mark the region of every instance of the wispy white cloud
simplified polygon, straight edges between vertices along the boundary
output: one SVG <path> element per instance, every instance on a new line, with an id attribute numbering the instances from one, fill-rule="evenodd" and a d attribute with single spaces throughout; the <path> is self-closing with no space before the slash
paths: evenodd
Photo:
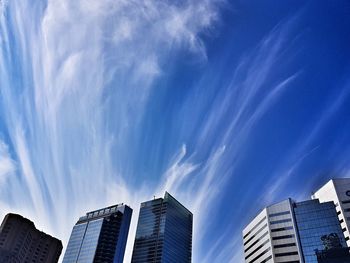
<path id="1" fill-rule="evenodd" d="M 314 123 L 313 123 L 308 135 L 292 148 L 285 158 L 285 162 L 277 166 L 275 171 L 271 178 L 271 181 L 263 202 L 270 203 L 276 201 L 276 199 L 284 190 L 289 181 L 293 179 L 294 174 L 303 163 L 304 160 L 320 148 L 321 145 L 313 145 L 320 133 L 329 123 L 343 105 L 346 99 L 350 94 L 347 82 L 342 91 L 334 97 L 330 98 L 328 105 L 325 110 L 320 116 L 322 116 Z M 298 190 L 296 194 L 301 196 L 310 195 L 310 193 L 306 193 Z M 346 167 L 343 163 L 339 161 L 337 170 Z"/>
<path id="2" fill-rule="evenodd" d="M 227 189 L 226 182 L 236 175 L 236 166 L 243 154 L 250 136 L 259 122 L 292 85 L 301 72 L 279 77 L 276 72 L 288 44 L 286 38 L 294 19 L 279 25 L 254 48 L 243 56 L 236 68 L 232 69 L 232 79 L 229 84 L 216 90 L 220 76 L 205 74 L 179 107 L 178 113 L 183 121 L 175 127 L 181 146 L 171 148 L 172 158 L 168 159 L 162 175 L 156 176 L 157 182 L 142 182 L 135 186 L 130 183 L 130 178 L 141 178 L 134 167 L 140 163 L 128 160 L 130 153 L 137 150 L 135 135 L 144 132 L 141 126 L 146 106 L 155 87 L 154 83 L 168 71 L 179 50 L 189 50 L 197 57 L 206 59 L 205 46 L 199 35 L 211 31 L 219 17 L 220 0 L 153 1 L 149 0 L 131 1 L 65 0 L 34 3 L 28 0 L 7 1 L 6 16 L 1 16 L 0 86 L 5 125 L 11 141 L 14 161 L 9 157 L 7 146 L 0 146 L 0 154 L 4 153 L 4 159 L 0 159 L 0 173 L 8 185 L 9 192 L 23 192 L 1 198 L 3 212 L 18 211 L 35 221 L 39 227 L 67 241 L 71 228 L 79 216 L 89 210 L 123 201 L 135 209 L 127 247 L 126 262 L 130 262 L 140 202 L 169 191 L 194 212 L 194 262 L 238 262 L 242 259 L 240 235 L 235 232 L 233 240 L 230 236 L 231 226 L 212 245 L 212 249 L 201 251 L 201 246 L 210 224 L 215 202 L 221 199 L 220 193 Z M 214 90 L 210 99 L 206 102 L 203 90 L 209 86 Z M 192 134 L 195 139 L 189 143 L 185 134 Z M 236 207 L 237 213 L 242 211 L 243 202 Z M 303 158 L 298 163 L 287 171 L 290 175 Z M 149 153 L 156 155 L 155 150 L 150 145 Z M 310 135 L 312 139 L 321 123 Z M 337 107 L 330 108 L 330 116 Z"/>
<path id="3" fill-rule="evenodd" d="M 214 147 L 219 148 L 220 145 L 225 145 L 226 156 L 222 156 L 219 163 L 214 167 L 213 172 L 215 178 L 208 187 L 202 187 L 209 194 L 212 187 L 217 188 L 222 193 L 227 189 L 223 183 L 236 174 L 238 165 L 245 152 L 250 136 L 255 132 L 255 127 L 284 94 L 290 88 L 301 72 L 292 73 L 288 76 L 276 76 L 275 71 L 279 64 L 288 45 L 285 40 L 295 21 L 295 17 L 288 21 L 277 26 L 252 50 L 243 56 L 233 73 L 231 83 L 217 95 L 209 114 L 203 123 L 197 146 L 199 150 L 202 145 L 216 137 Z M 212 250 L 204 251 L 200 262 L 243 262 L 242 251 L 242 240 L 238 225 L 236 224 L 227 226 L 221 235 L 225 237 L 217 240 Z M 235 204 L 235 214 L 245 214 L 244 195 L 240 200 L 241 204 Z M 211 194 L 207 203 L 212 204 L 220 197 L 216 194 Z M 203 215 L 204 220 L 209 215 Z M 221 124 L 226 123 L 223 129 Z M 220 134 L 220 129 L 225 131 Z"/>
<path id="4" fill-rule="evenodd" d="M 165 64 L 176 48 L 187 48 L 205 58 L 204 46 L 198 35 L 211 27 L 218 18 L 216 1 L 186 1 L 173 5 L 160 1 L 107 1 L 103 3 L 96 1 L 49 1 L 46 6 L 32 6 L 28 1 L 12 2 L 8 9 L 11 21 L 2 20 L 2 34 L 6 40 L 1 55 L 1 63 L 6 63 L 6 51 L 13 55 L 16 50 L 23 53 L 20 71 L 13 65 L 2 66 L 4 104 L 8 129 L 16 151 L 24 180 L 17 183 L 16 187 L 27 188 L 36 213 L 26 210 L 28 216 L 66 241 L 70 231 L 66 226 L 73 225 L 77 217 L 88 210 L 118 201 L 130 204 L 135 210 L 127 249 L 126 262 L 130 261 L 139 203 L 152 197 L 154 193 L 145 183 L 142 189 L 130 189 L 126 182 L 127 177 L 134 174 L 125 174 L 125 168 L 114 164 L 113 152 L 122 155 L 127 153 L 131 134 L 137 129 L 154 80 L 166 70 Z M 297 75 L 293 75 L 283 79 L 271 89 L 265 88 L 283 46 L 283 33 L 276 28 L 251 54 L 247 54 L 234 72 L 231 84 L 221 91 L 203 122 L 196 122 L 201 114 L 191 119 L 198 130 L 193 151 L 189 152 L 185 144 L 174 156 L 165 170 L 158 186 L 158 194 L 168 189 L 195 213 L 194 261 L 213 262 L 213 254 L 198 254 L 199 248 L 210 213 L 210 208 L 224 187 L 225 181 L 234 173 L 235 165 L 244 144 L 255 125 Z M 238 241 L 234 240 L 219 253 L 222 260 L 236 259 L 232 247 L 237 247 Z M 195 103 L 197 90 L 184 106 L 193 109 L 194 115 L 202 110 L 202 103 Z M 14 80 L 14 74 L 21 76 L 21 83 L 14 89 L 10 89 Z M 51 217 L 42 218 L 43 209 L 53 207 Z M 9 23 L 17 36 L 16 41 L 8 36 Z M 222 123 L 226 123 L 223 134 L 215 134 Z M 116 124 L 111 128 L 106 112 Z M 19 205 L 26 196 L 16 196 Z M 106 96 L 110 90 L 114 96 Z M 24 208 L 17 204 L 18 211 Z M 203 88 L 200 82 L 197 89 Z M 65 214 L 61 211 L 74 211 Z M 109 104 L 114 100 L 118 104 Z M 50 220 L 57 217 L 57 222 Z"/>
<path id="5" fill-rule="evenodd" d="M 175 2 L 163 1 L 98 1 L 94 0 L 34 2 L 23 0 L 7 2 L 1 17 L 0 33 L 1 37 L 0 67 L 3 116 L 18 168 L 16 176 L 7 177 L 14 172 L 13 163 L 7 156 L 7 148 L 2 145 L 0 150 L 5 156 L 0 158 L 1 182 L 10 181 L 7 192 L 23 193 L 6 196 L 2 212 L 17 211 L 34 220 L 38 227 L 58 236 L 66 242 L 75 220 L 88 210 L 118 202 L 129 203 L 135 210 L 127 249 L 126 262 L 130 261 L 139 203 L 152 197 L 154 193 L 145 181 L 141 189 L 134 189 L 127 184 L 128 177 L 137 176 L 129 169 L 131 164 L 123 162 L 123 158 L 130 150 L 131 134 L 138 130 L 149 95 L 153 88 L 153 82 L 166 71 L 170 60 L 180 48 L 190 50 L 195 56 L 205 57 L 205 49 L 199 35 L 210 29 L 218 18 L 218 1 L 212 0 L 198 1 L 192 0 Z M 186 159 L 185 145 L 164 172 L 159 189 L 177 192 L 182 181 L 199 167 Z"/>
<path id="6" fill-rule="evenodd" d="M 0 141 L 0 187 L 2 187 L 7 180 L 8 180 L 9 176 L 13 175 L 16 170 L 15 162 L 14 161 L 11 157 L 9 153 L 8 146 L 2 141 Z"/>

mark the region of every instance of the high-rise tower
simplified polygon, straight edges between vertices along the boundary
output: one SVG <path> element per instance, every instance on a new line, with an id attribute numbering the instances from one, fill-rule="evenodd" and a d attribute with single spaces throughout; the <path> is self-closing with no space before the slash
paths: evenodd
<path id="1" fill-rule="evenodd" d="M 312 195 L 312 198 L 317 198 L 322 202 L 333 201 L 336 207 L 337 212 L 339 220 L 347 242 L 348 247 L 350 247 L 350 187 L 350 178 L 341 178 L 337 179 L 333 179 L 329 181 Z"/>
<path id="2" fill-rule="evenodd" d="M 330 202 L 320 203 L 319 200 L 310 200 L 296 203 L 289 199 L 282 202 L 269 206 L 259 213 L 243 231 L 243 239 L 245 263 L 273 263 L 278 262 L 301 263 L 317 263 L 328 257 L 337 257 L 344 261 L 326 261 L 329 262 L 350 262 L 350 256 L 337 215 L 334 203 Z"/>
<path id="3" fill-rule="evenodd" d="M 192 256 L 192 237 L 193 217 L 192 213 L 173 197 L 166 192 L 164 197 L 141 203 L 140 213 L 138 223 L 132 258 L 132 263 L 166 263 L 170 262 L 185 263 L 190 263 Z"/>
<path id="4" fill-rule="evenodd" d="M 30 262 L 57 263 L 62 250 L 62 242 L 59 240 L 41 231 L 37 230 L 33 222 L 17 214 L 10 214 L 12 213 L 6 215 L 0 227 L 0 262 L 5 263 Z"/>
<path id="5" fill-rule="evenodd" d="M 120 204 L 89 212 L 85 216 L 81 217 L 73 228 L 68 244 L 63 260 L 63 263 L 74 263 L 78 262 L 91 263 L 122 263 L 123 261 L 128 234 L 132 213 L 132 209 L 126 205 Z"/>

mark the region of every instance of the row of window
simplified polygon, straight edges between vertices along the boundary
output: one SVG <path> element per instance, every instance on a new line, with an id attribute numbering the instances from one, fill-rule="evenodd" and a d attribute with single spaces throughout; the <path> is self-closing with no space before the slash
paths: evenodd
<path id="1" fill-rule="evenodd" d="M 267 236 L 268 232 L 267 230 L 261 237 L 257 238 L 257 240 L 255 241 L 248 247 L 244 250 L 245 253 L 250 249 L 261 240 L 266 236 Z"/>
<path id="2" fill-rule="evenodd" d="M 288 243 L 284 244 L 274 245 L 275 250 L 276 249 L 281 248 L 292 247 L 296 246 L 296 243 Z"/>
<path id="3" fill-rule="evenodd" d="M 267 227 L 267 224 L 266 224 L 260 228 L 257 232 L 246 241 L 244 242 L 244 246 L 250 242 L 252 240 L 261 232 Z"/>
<path id="4" fill-rule="evenodd" d="M 289 227 L 284 227 L 272 229 L 271 228 L 271 232 L 277 232 L 291 230 L 293 229 L 293 226 L 287 226 Z"/>
<path id="5" fill-rule="evenodd" d="M 273 217 L 285 215 L 289 215 L 290 213 L 290 211 L 285 211 L 283 212 L 273 213 L 269 215 L 269 217 Z"/>
<path id="6" fill-rule="evenodd" d="M 256 229 L 260 224 L 266 220 L 266 217 L 265 217 L 259 221 L 254 227 L 243 236 L 243 240 L 244 239 Z"/>
<path id="7" fill-rule="evenodd" d="M 268 239 L 260 245 L 249 254 L 245 257 L 246 260 L 250 257 L 256 252 L 263 247 L 269 242 L 269 239 Z"/>
<path id="8" fill-rule="evenodd" d="M 277 253 L 276 252 L 275 257 L 282 257 L 289 256 L 298 255 L 298 252 L 287 252 L 283 253 Z"/>
<path id="9" fill-rule="evenodd" d="M 265 259 L 259 263 L 265 263 L 272 259 L 272 256 L 271 255 Z"/>
<path id="10" fill-rule="evenodd" d="M 286 235 L 274 237 L 273 236 L 272 240 L 278 240 L 282 239 L 293 238 L 294 236 L 294 234 L 290 234 L 292 235 Z"/>
<path id="11" fill-rule="evenodd" d="M 250 261 L 247 263 L 252 263 L 256 261 L 265 254 L 270 251 L 271 248 L 269 246 L 268 248 L 255 257 Z"/>
<path id="12" fill-rule="evenodd" d="M 290 222 L 293 220 L 289 219 L 284 219 L 282 220 L 270 221 L 270 224 L 277 224 Z"/>

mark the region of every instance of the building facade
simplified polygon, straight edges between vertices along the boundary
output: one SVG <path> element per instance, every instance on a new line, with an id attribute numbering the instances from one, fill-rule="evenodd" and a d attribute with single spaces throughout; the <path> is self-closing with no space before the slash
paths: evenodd
<path id="1" fill-rule="evenodd" d="M 85 216 L 81 217 L 73 228 L 67 247 L 63 260 L 63 263 L 74 263 L 78 262 L 89 263 L 122 263 L 123 261 L 125 250 L 132 214 L 132 209 L 126 205 L 120 204 L 89 212 Z"/>
<path id="2" fill-rule="evenodd" d="M 268 207 L 262 210 L 243 231 L 243 235 L 244 255 L 246 263 L 284 262 L 301 262 L 301 251 L 297 236 L 297 232 L 293 210 L 293 202 L 289 199 Z"/>
<path id="3" fill-rule="evenodd" d="M 132 263 L 146 263 L 150 262 L 155 263 L 191 263 L 192 253 L 192 239 L 193 217 L 192 213 L 167 192 L 164 197 L 141 203 L 141 205 L 136 234 L 132 258 Z"/>
<path id="4" fill-rule="evenodd" d="M 318 263 L 318 257 L 316 252 L 324 249 L 324 244 L 323 240 L 325 236 L 337 236 L 339 241 L 339 248 L 345 248 L 346 244 L 333 202 L 320 203 L 318 200 L 311 200 L 297 203 L 289 199 L 268 207 L 262 210 L 243 231 L 243 241 L 245 262 L 248 263 L 283 262 L 288 263 Z"/>
<path id="5" fill-rule="evenodd" d="M 0 227 L 0 262 L 13 263 L 27 263 L 31 262 L 46 263 L 53 263 L 58 262 L 62 249 L 62 242 L 59 240 L 41 231 L 37 230 L 33 222 L 17 214 L 10 214 L 12 213 L 6 215 Z"/>
<path id="6" fill-rule="evenodd" d="M 330 202 L 321 203 L 316 199 L 303 202 L 295 203 L 293 208 L 295 216 L 297 228 L 302 250 L 304 261 L 308 263 L 318 263 L 319 261 L 315 251 L 322 251 L 325 247 L 325 241 L 329 237 L 335 237 L 331 240 L 337 241 L 332 245 L 336 248 L 346 248 L 347 246 L 342 230 L 339 223 L 334 203 Z"/>
<path id="7" fill-rule="evenodd" d="M 312 196 L 313 199 L 318 199 L 323 202 L 333 201 L 336 206 L 336 209 L 341 226 L 344 233 L 345 238 L 347 242 L 347 246 L 350 247 L 350 231 L 349 233 L 350 225 L 350 178 L 344 178 L 340 179 L 333 179 L 329 181 L 323 186 L 315 192 Z"/>

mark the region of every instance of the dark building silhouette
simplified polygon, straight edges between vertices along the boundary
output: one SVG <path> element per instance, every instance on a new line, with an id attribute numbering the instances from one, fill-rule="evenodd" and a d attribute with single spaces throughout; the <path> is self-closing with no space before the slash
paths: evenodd
<path id="1" fill-rule="evenodd" d="M 137 229 L 132 258 L 132 263 L 166 263 L 170 262 L 183 263 L 190 263 L 192 255 L 192 239 L 193 217 L 192 213 L 167 192 L 164 197 L 141 203 Z"/>
<path id="2" fill-rule="evenodd" d="M 341 242 L 339 237 L 336 233 L 332 233 L 332 234 L 322 236 L 321 239 L 324 245 L 324 249 L 320 251 L 316 249 L 315 252 L 317 258 L 317 262 L 320 263 L 349 263 L 350 261 L 350 257 L 349 248 L 345 247 L 342 247 Z"/>
<path id="3" fill-rule="evenodd" d="M 336 248 L 334 249 L 325 250 L 319 251 L 315 251 L 317 258 L 317 263 L 348 263 L 350 262 L 350 258 L 349 249 L 347 248 Z"/>
<path id="4" fill-rule="evenodd" d="M 61 241 L 41 231 L 37 230 L 33 222 L 17 214 L 12 214 L 10 213 L 5 216 L 0 228 L 0 263 L 30 263 L 34 262 L 39 263 L 57 263 L 63 247 Z"/>
<path id="5" fill-rule="evenodd" d="M 126 205 L 120 204 L 89 212 L 85 216 L 81 217 L 73 228 L 67 247 L 63 260 L 63 263 L 73 263 L 77 262 L 82 263 L 122 263 L 123 261 L 125 250 L 130 224 L 132 213 L 132 209 Z"/>

